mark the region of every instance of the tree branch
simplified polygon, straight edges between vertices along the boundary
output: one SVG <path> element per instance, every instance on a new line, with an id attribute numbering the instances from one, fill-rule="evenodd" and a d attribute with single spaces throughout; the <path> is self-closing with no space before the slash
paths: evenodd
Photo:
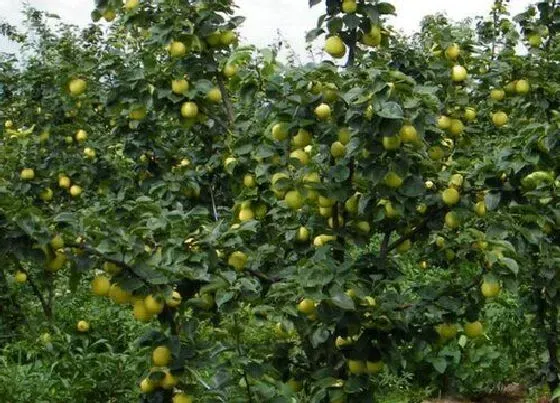
<path id="1" fill-rule="evenodd" d="M 218 73 L 216 77 L 217 77 L 217 82 L 220 90 L 222 94 L 223 103 L 226 109 L 228 117 L 228 119 L 230 123 L 234 123 L 235 117 L 232 103 L 228 92 L 225 86 L 222 76 Z"/>
<path id="2" fill-rule="evenodd" d="M 347 62 L 345 66 L 345 68 L 349 68 L 353 67 L 355 60 L 355 56 L 357 45 L 357 30 L 353 29 L 350 34 L 349 41 L 349 54 Z"/>
<path id="3" fill-rule="evenodd" d="M 15 256 L 11 256 L 19 271 L 20 271 L 26 274 L 28 283 L 31 287 L 34 295 L 39 299 L 41 306 L 46 317 L 50 320 L 52 319 L 52 312 L 50 308 L 49 304 L 28 271 Z"/>
<path id="4" fill-rule="evenodd" d="M 278 277 L 270 277 L 267 275 L 259 271 L 250 269 L 246 269 L 245 271 L 253 276 L 258 278 L 268 283 L 273 284 L 278 282 L 282 279 Z"/>
<path id="5" fill-rule="evenodd" d="M 387 252 L 389 252 L 395 249 L 403 242 L 414 237 L 417 233 L 424 229 L 430 220 L 437 211 L 438 210 L 434 210 L 430 215 L 430 213 L 415 227 L 413 229 L 396 240 L 389 245 Z"/>
<path id="6" fill-rule="evenodd" d="M 78 248 L 91 255 L 97 256 L 107 262 L 112 263 L 120 267 L 130 273 L 135 277 L 139 279 L 146 284 L 148 284 L 146 280 L 135 273 L 134 267 L 126 263 L 121 260 L 111 257 L 103 253 L 98 250 L 83 243 L 79 243 L 67 242 L 66 245 L 70 247 Z"/>
<path id="7" fill-rule="evenodd" d="M 391 250 L 389 244 L 390 239 L 392 231 L 389 231 L 385 232 L 384 237 L 381 243 L 380 248 L 380 259 L 385 260 L 387 257 L 389 251 Z"/>
<path id="8" fill-rule="evenodd" d="M 241 359 L 243 355 L 241 347 L 240 336 L 240 327 L 239 327 L 237 315 L 234 316 L 235 335 L 237 352 Z M 245 381 L 248 401 L 249 403 L 253 402 L 251 390 L 247 373 L 246 369 L 243 366 L 242 372 L 242 376 Z"/>

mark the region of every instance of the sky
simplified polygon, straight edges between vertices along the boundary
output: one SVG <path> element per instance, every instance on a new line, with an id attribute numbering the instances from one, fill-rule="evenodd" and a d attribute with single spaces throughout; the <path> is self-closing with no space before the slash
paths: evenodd
<path id="1" fill-rule="evenodd" d="M 239 9 L 237 14 L 247 18 L 240 32 L 243 41 L 254 44 L 260 47 L 265 47 L 279 39 L 289 43 L 293 49 L 302 59 L 306 58 L 304 33 L 315 26 L 318 17 L 324 9 L 320 6 L 308 9 L 308 0 L 236 0 Z M 389 0 L 396 6 L 398 16 L 391 21 L 394 26 L 403 31 L 410 34 L 417 30 L 423 16 L 439 12 L 445 13 L 452 19 L 457 21 L 478 15 L 487 15 L 493 2 L 492 0 Z M 94 0 L 25 0 L 29 4 L 38 9 L 57 14 L 66 22 L 84 26 L 90 22 L 90 14 L 94 4 Z M 0 0 L 0 22 L 4 21 L 14 25 L 21 22 L 21 11 L 24 0 Z M 511 0 L 511 11 L 513 15 L 524 10 L 528 4 L 536 2 L 533 0 Z M 0 39 L 0 50 L 6 50 L 10 48 L 4 39 Z"/>

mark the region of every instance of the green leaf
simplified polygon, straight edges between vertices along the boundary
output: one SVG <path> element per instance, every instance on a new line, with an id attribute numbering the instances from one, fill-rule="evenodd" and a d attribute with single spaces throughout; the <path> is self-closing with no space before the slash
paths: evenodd
<path id="1" fill-rule="evenodd" d="M 336 306 L 342 309 L 347 310 L 355 310 L 355 306 L 353 301 L 349 296 L 344 293 L 340 292 L 341 293 L 336 293 L 335 295 L 331 296 L 331 302 Z"/>
<path id="2" fill-rule="evenodd" d="M 431 360 L 432 364 L 434 368 L 438 373 L 443 374 L 445 371 L 447 367 L 447 362 L 445 358 L 441 357 L 438 357 Z"/>
<path id="3" fill-rule="evenodd" d="M 341 18 L 337 17 L 336 17 L 332 19 L 327 23 L 328 30 L 330 34 L 334 34 L 338 33 L 342 30 L 343 26 L 343 22 Z"/>
<path id="4" fill-rule="evenodd" d="M 390 119 L 400 119 L 404 118 L 402 109 L 400 105 L 395 102 L 390 101 L 388 102 L 384 102 L 380 105 L 380 109 L 376 112 L 378 116 Z"/>
<path id="5" fill-rule="evenodd" d="M 399 189 L 401 194 L 411 197 L 417 197 L 425 194 L 425 185 L 422 177 L 418 176 L 411 177 L 410 176 L 405 179 L 403 186 Z"/>
<path id="6" fill-rule="evenodd" d="M 380 3 L 377 5 L 377 9 L 380 15 L 389 14 L 394 15 L 396 12 L 396 7 L 389 3 L 383 2 L 384 3 Z"/>
<path id="7" fill-rule="evenodd" d="M 348 29 L 353 29 L 358 28 L 358 27 L 360 23 L 360 17 L 356 14 L 348 14 L 344 15 L 343 20 L 344 23 Z"/>
<path id="8" fill-rule="evenodd" d="M 517 275 L 519 271 L 519 269 L 517 261 L 511 258 L 505 257 L 504 257 L 499 260 L 499 262 L 507 267 L 513 274 Z"/>
<path id="9" fill-rule="evenodd" d="M 500 202 L 501 198 L 501 193 L 497 192 L 493 192 L 491 193 L 487 193 L 484 198 L 485 203 L 488 210 L 495 210 L 498 206 Z"/>
<path id="10" fill-rule="evenodd" d="M 339 183 L 345 181 L 350 175 L 350 169 L 345 165 L 334 165 L 329 171 L 329 175 L 334 181 Z"/>
<path id="11" fill-rule="evenodd" d="M 318 327 L 313 333 L 311 337 L 311 342 L 314 348 L 316 348 L 321 344 L 325 343 L 329 338 L 330 336 L 330 332 L 326 329 L 323 327 Z"/>

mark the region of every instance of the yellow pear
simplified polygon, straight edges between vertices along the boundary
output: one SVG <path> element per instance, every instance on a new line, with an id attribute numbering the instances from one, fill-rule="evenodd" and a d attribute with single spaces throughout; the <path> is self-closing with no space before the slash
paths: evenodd
<path id="1" fill-rule="evenodd" d="M 380 372 L 383 370 L 384 366 L 384 362 L 382 361 L 377 361 L 373 362 L 371 361 L 367 361 L 366 364 L 366 372 L 371 374 L 375 374 Z"/>
<path id="2" fill-rule="evenodd" d="M 166 299 L 166 305 L 172 308 L 178 307 L 181 303 L 182 301 L 182 297 L 180 293 L 176 291 L 173 291 L 171 295 L 171 296 Z"/>
<path id="3" fill-rule="evenodd" d="M 142 393 L 150 393 L 154 391 L 156 387 L 156 385 L 152 381 L 147 378 L 146 378 L 141 381 L 139 386 Z M 129 1 L 131 0 L 127 0 Z M 139 0 L 135 0 L 137 1 Z"/>
<path id="4" fill-rule="evenodd" d="M 331 154 L 334 158 L 339 158 L 344 157 L 345 153 L 346 153 L 346 149 L 345 145 L 340 142 L 336 141 L 337 142 L 332 143 L 330 148 Z"/>
<path id="5" fill-rule="evenodd" d="M 392 188 L 396 188 L 400 187 L 403 183 L 403 179 L 396 173 L 392 171 L 389 171 L 385 176 L 384 181 L 386 185 Z"/>
<path id="6" fill-rule="evenodd" d="M 246 174 L 244 177 L 243 182 L 245 187 L 250 188 L 254 188 L 256 185 L 256 179 L 254 175 L 250 174 Z"/>
<path id="7" fill-rule="evenodd" d="M 145 118 L 147 114 L 147 109 L 143 106 L 134 106 L 129 112 L 129 118 L 133 120 L 141 120 Z"/>
<path id="8" fill-rule="evenodd" d="M 144 301 L 144 305 L 148 314 L 153 315 L 159 314 L 163 311 L 164 305 L 164 299 L 159 296 L 149 295 L 145 297 Z"/>
<path id="9" fill-rule="evenodd" d="M 141 322 L 147 322 L 151 320 L 152 316 L 148 311 L 144 303 L 144 300 L 140 298 L 135 301 L 133 307 L 133 315 L 135 319 Z"/>
<path id="10" fill-rule="evenodd" d="M 126 0 L 124 7 L 126 11 L 130 11 L 136 8 L 139 4 L 139 0 Z"/>
<path id="11" fill-rule="evenodd" d="M 340 37 L 335 35 L 328 38 L 325 43 L 324 51 L 330 55 L 334 58 L 341 58 L 345 55 L 346 51 L 346 47 L 344 43 Z"/>
<path id="12" fill-rule="evenodd" d="M 110 293 L 109 292 L 111 286 L 109 278 L 105 276 L 101 275 L 99 275 L 94 278 L 91 283 L 91 289 L 93 294 L 99 296 L 106 296 Z"/>
<path id="13" fill-rule="evenodd" d="M 348 368 L 348 371 L 352 374 L 361 374 L 365 372 L 366 372 L 367 367 L 366 366 L 366 362 L 362 361 L 354 360 L 348 360 L 347 364 Z"/>
<path id="14" fill-rule="evenodd" d="M 499 294 L 501 289 L 500 285 L 497 281 L 493 281 L 487 280 L 485 279 L 481 285 L 481 291 L 482 295 L 486 298 L 490 298 L 495 297 Z"/>
<path id="15" fill-rule="evenodd" d="M 331 114 L 331 109 L 329 105 L 323 103 L 321 104 L 315 108 L 314 112 L 317 119 L 322 120 L 326 120 L 330 118 Z"/>
<path id="16" fill-rule="evenodd" d="M 458 137 L 462 135 L 464 131 L 464 126 L 461 120 L 457 119 L 451 119 L 451 124 L 449 128 L 449 133 L 454 137 Z"/>
<path id="17" fill-rule="evenodd" d="M 248 257 L 244 252 L 240 251 L 235 251 L 230 254 L 230 255 L 228 259 L 228 265 L 234 268 L 238 271 L 242 271 L 246 266 L 248 259 Z"/>
<path id="18" fill-rule="evenodd" d="M 208 91 L 207 96 L 208 100 L 209 100 L 214 103 L 218 103 L 222 102 L 222 93 L 220 89 L 218 88 L 213 88 Z"/>
<path id="19" fill-rule="evenodd" d="M 344 13 L 351 14 L 356 12 L 357 10 L 357 1 L 355 0 L 343 0 L 342 3 L 342 12 Z"/>
<path id="20" fill-rule="evenodd" d="M 484 201 L 480 201 L 475 204 L 473 209 L 476 214 L 481 217 L 485 215 L 487 210 L 486 205 Z"/>
<path id="21" fill-rule="evenodd" d="M 181 79 L 176 79 L 172 80 L 171 84 L 172 92 L 176 94 L 182 94 L 189 90 L 189 84 L 187 80 L 183 78 Z"/>
<path id="22" fill-rule="evenodd" d="M 199 109 L 196 103 L 191 101 L 187 101 L 189 102 L 184 102 L 181 107 L 181 114 L 184 118 L 188 118 L 189 119 L 194 118 L 198 115 L 199 111 Z"/>
<path id="23" fill-rule="evenodd" d="M 310 132 L 305 129 L 299 129 L 296 135 L 293 137 L 292 142 L 295 147 L 302 148 L 306 146 L 311 144 L 312 140 L 312 137 Z"/>
<path id="24" fill-rule="evenodd" d="M 181 57 L 185 55 L 186 53 L 186 47 L 184 43 L 179 41 L 174 41 L 170 43 L 169 52 L 172 57 Z"/>
<path id="25" fill-rule="evenodd" d="M 193 403 L 193 397 L 184 393 L 177 393 L 173 396 L 172 403 Z"/>
<path id="26" fill-rule="evenodd" d="M 153 350 L 152 355 L 152 361 L 154 366 L 159 367 L 166 367 L 171 361 L 172 355 L 171 357 L 171 352 L 168 347 L 164 346 L 158 346 Z"/>
<path id="27" fill-rule="evenodd" d="M 447 340 L 451 339 L 455 337 L 457 333 L 457 327 L 455 324 L 449 323 L 444 323 L 437 326 L 436 327 L 436 331 L 443 339 Z"/>
<path id="28" fill-rule="evenodd" d="M 78 78 L 76 79 L 72 79 L 69 83 L 69 89 L 70 93 L 72 96 L 76 96 L 80 95 L 86 91 L 87 87 L 87 82 L 82 79 Z"/>
<path id="29" fill-rule="evenodd" d="M 501 127 L 507 124 L 508 122 L 508 116 L 505 112 L 501 111 L 499 111 L 492 114 L 492 120 L 493 124 L 497 127 Z"/>
<path id="30" fill-rule="evenodd" d="M 501 101 L 504 99 L 505 95 L 505 91 L 502 89 L 492 89 L 490 93 L 490 98 L 495 101 Z"/>
<path id="31" fill-rule="evenodd" d="M 297 242 L 307 242 L 309 239 L 309 231 L 306 227 L 302 226 L 296 231 L 296 235 L 295 237 Z"/>
<path id="32" fill-rule="evenodd" d="M 532 33 L 528 35 L 527 38 L 529 45 L 533 48 L 537 48 L 541 45 L 542 41 L 542 38 L 540 34 L 538 33 Z"/>
<path id="33" fill-rule="evenodd" d="M 118 284 L 112 284 L 109 290 L 108 295 L 110 299 L 114 302 L 118 304 L 125 304 L 131 301 L 131 294 L 119 287 Z"/>
<path id="34" fill-rule="evenodd" d="M 228 30 L 229 31 L 225 31 L 220 34 L 220 43 L 225 46 L 228 46 L 232 44 L 237 41 L 237 35 L 234 31 Z"/>
<path id="35" fill-rule="evenodd" d="M 290 158 L 297 159 L 303 165 L 307 165 L 310 161 L 310 157 L 308 153 L 301 149 L 297 149 L 290 153 Z"/>
<path id="36" fill-rule="evenodd" d="M 253 220 L 255 216 L 255 215 L 252 209 L 250 208 L 241 208 L 238 214 L 238 217 L 239 221 L 243 222 Z"/>
<path id="37" fill-rule="evenodd" d="M 368 234 L 371 230 L 371 227 L 368 221 L 359 221 L 355 223 L 355 228 L 364 234 Z"/>
<path id="38" fill-rule="evenodd" d="M 81 129 L 76 133 L 75 137 L 78 142 L 83 142 L 87 140 L 88 139 L 88 135 L 86 131 L 82 129 Z"/>
<path id="39" fill-rule="evenodd" d="M 83 333 L 85 333 L 89 331 L 90 327 L 89 323 L 87 321 L 81 320 L 77 323 L 77 328 L 78 332 Z"/>
<path id="40" fill-rule="evenodd" d="M 387 150 L 395 150 L 399 148 L 401 144 L 401 140 L 399 136 L 383 136 L 382 141 L 383 147 Z"/>
<path id="41" fill-rule="evenodd" d="M 451 74 L 452 81 L 456 82 L 460 82 L 464 81 L 467 77 L 467 71 L 463 66 L 459 65 L 455 65 L 452 69 Z"/>
<path id="42" fill-rule="evenodd" d="M 455 213 L 451 211 L 445 214 L 444 221 L 446 226 L 450 229 L 455 229 L 459 228 L 460 224 L 460 220 L 456 213 Z"/>
<path id="43" fill-rule="evenodd" d="M 31 168 L 25 168 L 21 171 L 20 176 L 22 180 L 30 180 L 34 179 L 35 175 L 35 173 L 33 169 Z"/>
<path id="44" fill-rule="evenodd" d="M 417 131 L 415 127 L 411 125 L 406 125 L 402 126 L 399 133 L 400 137 L 400 140 L 404 143 L 416 143 L 418 140 L 418 136 Z"/>
<path id="45" fill-rule="evenodd" d="M 338 141 L 344 145 L 347 145 L 350 141 L 351 137 L 351 133 L 350 129 L 346 128 L 340 128 L 338 132 Z"/>
<path id="46" fill-rule="evenodd" d="M 443 203 L 447 205 L 447 206 L 451 206 L 457 204 L 460 200 L 460 195 L 459 193 L 456 189 L 452 188 L 448 188 L 442 192 L 442 197 Z"/>
<path id="47" fill-rule="evenodd" d="M 366 45 L 369 46 L 376 46 L 380 45 L 382 38 L 381 32 L 381 28 L 377 25 L 373 25 L 369 33 L 363 33 L 361 36 L 361 42 Z"/>
<path id="48" fill-rule="evenodd" d="M 287 205 L 290 209 L 296 210 L 300 209 L 303 205 L 305 200 L 302 194 L 296 190 L 292 190 L 287 192 L 284 199 Z"/>
<path id="49" fill-rule="evenodd" d="M 437 127 L 443 130 L 446 130 L 450 128 L 451 126 L 451 119 L 448 117 L 444 115 L 441 115 L 437 120 Z"/>
<path id="50" fill-rule="evenodd" d="M 399 244 L 396 249 L 396 251 L 400 254 L 406 253 L 412 246 L 412 242 L 408 239 Z"/>
<path id="51" fill-rule="evenodd" d="M 22 284 L 26 282 L 27 280 L 27 274 L 18 270 L 15 275 L 14 277 L 15 281 L 19 284 Z"/>
<path id="52" fill-rule="evenodd" d="M 70 195 L 73 197 L 78 197 L 80 196 L 82 192 L 82 188 L 78 185 L 72 185 L 69 190 Z"/>
<path id="53" fill-rule="evenodd" d="M 470 338 L 475 338 L 481 336 L 483 333 L 483 326 L 481 322 L 479 321 L 475 321 L 473 322 L 466 322 L 463 327 L 465 335 Z"/>
<path id="54" fill-rule="evenodd" d="M 447 47 L 445 51 L 445 56 L 448 60 L 453 61 L 454 61 L 459 57 L 461 50 L 459 45 L 455 43 L 453 43 L 453 44 Z"/>
<path id="55" fill-rule="evenodd" d="M 467 121 L 472 121 L 476 119 L 476 111 L 475 109 L 471 107 L 467 107 L 464 111 L 464 119 Z"/>
<path id="56" fill-rule="evenodd" d="M 288 132 L 287 125 L 283 123 L 277 123 L 273 126 L 272 131 L 272 135 L 274 139 L 278 141 L 282 141 L 286 139 L 288 136 Z"/>
<path id="57" fill-rule="evenodd" d="M 528 81 L 524 79 L 520 80 L 519 79 L 516 83 L 515 89 L 518 95 L 523 95 L 527 94 L 530 90 L 530 85 Z"/>
<path id="58" fill-rule="evenodd" d="M 316 309 L 315 307 L 315 303 L 312 299 L 306 298 L 304 298 L 297 306 L 297 310 L 302 313 L 308 315 L 314 313 Z"/>
<path id="59" fill-rule="evenodd" d="M 232 78 L 233 77 L 237 74 L 238 70 L 238 68 L 237 64 L 229 63 L 227 64 L 226 64 L 223 70 L 223 74 L 228 78 Z"/>
<path id="60" fill-rule="evenodd" d="M 106 21 L 107 22 L 112 22 L 116 17 L 116 12 L 110 9 L 104 12 L 102 16 Z"/>

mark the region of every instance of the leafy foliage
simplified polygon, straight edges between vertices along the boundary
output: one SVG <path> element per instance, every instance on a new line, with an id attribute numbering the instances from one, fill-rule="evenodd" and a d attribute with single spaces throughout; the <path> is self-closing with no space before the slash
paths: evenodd
<path id="1" fill-rule="evenodd" d="M 234 29 L 243 22 L 228 0 L 188 2 L 99 0 L 91 19 L 113 22 L 105 34 L 98 23 L 81 30 L 61 24 L 52 29 L 48 15 L 29 9 L 26 34 L 5 30 L 11 38 L 22 38 L 27 57 L 19 61 L 8 55 L 2 57 L 0 119 L 4 123 L 0 145 L 0 253 L 5 261 L 0 286 L 11 309 L 1 325 L 14 329 L 12 316 L 20 312 L 12 291 L 16 283 L 34 295 L 50 329 L 64 328 L 49 354 L 61 354 L 57 342 L 69 344 L 68 356 L 59 357 L 60 378 L 42 377 L 42 393 L 17 381 L 4 395 L 52 399 L 52 390 L 89 397 L 93 382 L 106 399 L 136 397 L 111 375 L 122 370 L 127 380 L 136 369 L 143 402 L 163 402 L 186 393 L 201 401 L 289 401 L 294 397 L 311 402 L 373 401 L 392 376 L 428 389 L 474 393 L 491 388 L 488 373 L 500 374 L 501 381 L 521 376 L 511 368 L 536 367 L 539 360 L 524 360 L 499 342 L 512 333 L 500 326 L 495 302 L 525 310 L 507 320 L 507 324 L 535 320 L 525 333 L 542 340 L 520 350 L 545 349 L 548 354 L 543 374 L 551 389 L 558 388 L 557 332 L 558 191 L 557 5 L 543 2 L 510 20 L 506 2 L 496 0 L 490 16 L 475 26 L 450 24 L 443 16 L 427 17 L 416 37 L 406 39 L 393 31 L 385 18 L 397 11 L 389 2 L 325 1 L 325 13 L 306 37 L 311 41 L 326 35 L 325 50 L 334 60 L 292 68 L 277 62 L 275 53 L 240 45 Z M 61 317 L 54 302 L 69 290 L 79 293 L 90 280 L 93 294 L 108 297 L 121 306 L 92 311 L 71 305 Z M 15 367 L 22 379 L 46 372 L 41 350 L 14 360 L 28 343 L 9 346 L 5 368 Z M 144 352 L 164 345 L 162 365 L 140 360 L 114 323 L 126 322 L 125 336 L 139 331 L 123 314 L 150 325 L 136 345 Z M 77 361 L 86 372 L 98 360 L 105 364 L 96 377 L 75 379 L 69 362 Z M 528 54 L 516 52 L 521 41 L 529 46 Z M 128 358 L 136 359 L 134 368 L 122 366 Z M 335 62 L 347 55 L 344 67 Z"/>

